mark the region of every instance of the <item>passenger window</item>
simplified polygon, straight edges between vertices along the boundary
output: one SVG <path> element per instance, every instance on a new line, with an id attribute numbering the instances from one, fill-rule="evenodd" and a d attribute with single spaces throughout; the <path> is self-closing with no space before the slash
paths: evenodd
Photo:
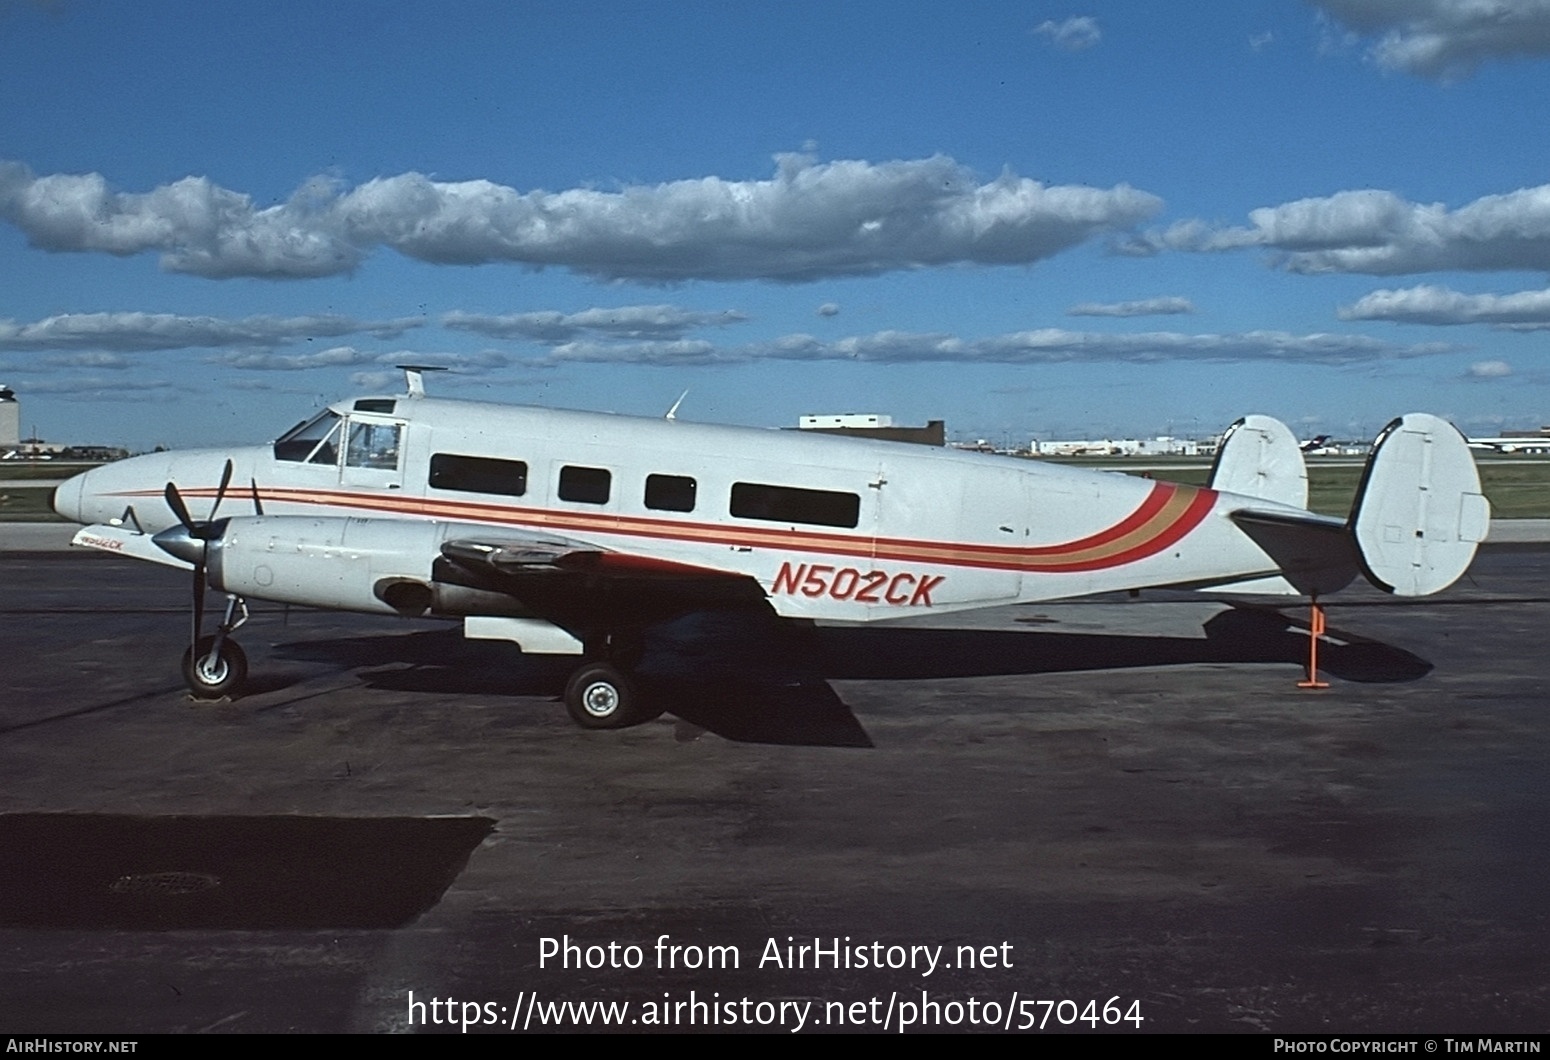
<path id="1" fill-rule="evenodd" d="M 696 480 L 690 477 L 654 474 L 646 476 L 644 502 L 647 509 L 682 512 L 692 512 L 695 507 L 697 485 Z"/>
<path id="2" fill-rule="evenodd" d="M 394 470 L 398 468 L 401 425 L 394 423 L 383 423 L 352 421 L 346 453 L 346 465 L 350 467 Z"/>
<path id="3" fill-rule="evenodd" d="M 751 483 L 735 483 L 731 489 L 730 512 L 736 517 L 769 521 L 801 523 L 848 528 L 855 528 L 859 523 L 860 496 L 850 493 Z"/>
<path id="4" fill-rule="evenodd" d="M 606 469 L 572 466 L 563 466 L 560 473 L 558 495 L 561 500 L 594 504 L 605 504 L 609 501 L 612 474 Z"/>
<path id="5" fill-rule="evenodd" d="M 428 484 L 433 488 L 452 491 L 519 496 L 525 495 L 528 466 L 524 461 L 507 460 L 436 453 L 431 458 Z"/>

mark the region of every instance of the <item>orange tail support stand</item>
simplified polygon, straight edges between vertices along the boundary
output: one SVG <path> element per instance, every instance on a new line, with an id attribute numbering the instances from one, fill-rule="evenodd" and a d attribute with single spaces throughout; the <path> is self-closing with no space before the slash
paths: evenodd
<path id="1" fill-rule="evenodd" d="M 1328 682 L 1320 681 L 1318 677 L 1317 663 L 1319 639 L 1324 635 L 1326 628 L 1324 607 L 1314 598 L 1311 604 L 1309 627 L 1309 652 L 1307 668 L 1307 678 L 1296 685 L 1300 688 L 1320 689 L 1329 687 Z"/>

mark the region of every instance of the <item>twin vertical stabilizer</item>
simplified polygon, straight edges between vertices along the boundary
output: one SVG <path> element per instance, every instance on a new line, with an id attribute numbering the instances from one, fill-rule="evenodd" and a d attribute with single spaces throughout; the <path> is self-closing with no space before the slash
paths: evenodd
<path id="1" fill-rule="evenodd" d="M 1346 522 L 1305 511 L 1307 500 L 1307 475 L 1301 450 L 1288 428 L 1268 416 L 1248 416 L 1234 424 L 1223 437 L 1210 482 L 1211 488 L 1270 504 L 1241 506 L 1228 514 L 1276 563 L 1285 581 L 1245 591 L 1295 591 L 1315 596 L 1337 589 L 1359 569 L 1374 586 L 1399 596 L 1424 596 L 1443 590 L 1465 573 L 1489 527 L 1490 511 L 1467 440 L 1450 423 L 1430 414 L 1410 413 L 1391 422 L 1379 435 L 1370 453 Z"/>
<path id="2" fill-rule="evenodd" d="M 1380 434 L 1368 459 L 1349 520 L 1366 577 L 1377 587 L 1401 596 L 1426 596 L 1448 587 L 1464 573 L 1489 529 L 1490 506 L 1481 489 L 1477 468 L 1464 436 L 1442 418 L 1413 412 L 1391 422 Z"/>
<path id="3" fill-rule="evenodd" d="M 1226 431 L 1218 448 L 1209 483 L 1211 489 L 1306 509 L 1308 496 L 1308 477 L 1302 452 L 1296 439 L 1283 423 L 1266 415 L 1249 415 L 1235 422 Z"/>

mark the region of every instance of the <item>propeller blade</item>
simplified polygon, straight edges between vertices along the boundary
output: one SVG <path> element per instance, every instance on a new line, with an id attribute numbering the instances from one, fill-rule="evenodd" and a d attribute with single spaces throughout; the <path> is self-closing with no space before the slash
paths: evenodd
<path id="1" fill-rule="evenodd" d="M 169 481 L 164 491 L 164 497 L 168 506 L 179 521 L 191 534 L 195 533 L 195 526 L 188 509 L 174 483 Z"/>
<path id="2" fill-rule="evenodd" d="M 224 465 L 221 478 L 213 505 L 206 523 L 214 523 L 217 511 L 224 497 L 233 475 L 233 462 L 228 458 Z"/>
<path id="3" fill-rule="evenodd" d="M 255 478 L 250 479 L 251 494 L 256 515 L 260 516 L 264 515 L 260 499 L 259 493 Z"/>

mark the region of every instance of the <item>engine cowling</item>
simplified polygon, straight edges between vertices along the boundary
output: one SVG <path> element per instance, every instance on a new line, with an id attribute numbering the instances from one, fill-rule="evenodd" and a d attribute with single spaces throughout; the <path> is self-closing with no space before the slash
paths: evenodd
<path id="1" fill-rule="evenodd" d="M 448 537 L 489 536 L 490 527 L 408 520 L 284 515 L 231 518 L 221 536 L 209 544 L 209 583 L 218 590 L 251 598 L 316 607 L 395 615 L 482 613 L 511 613 L 515 603 L 494 593 L 491 600 L 467 600 L 468 591 L 440 585 L 433 580 L 433 565 Z"/>

